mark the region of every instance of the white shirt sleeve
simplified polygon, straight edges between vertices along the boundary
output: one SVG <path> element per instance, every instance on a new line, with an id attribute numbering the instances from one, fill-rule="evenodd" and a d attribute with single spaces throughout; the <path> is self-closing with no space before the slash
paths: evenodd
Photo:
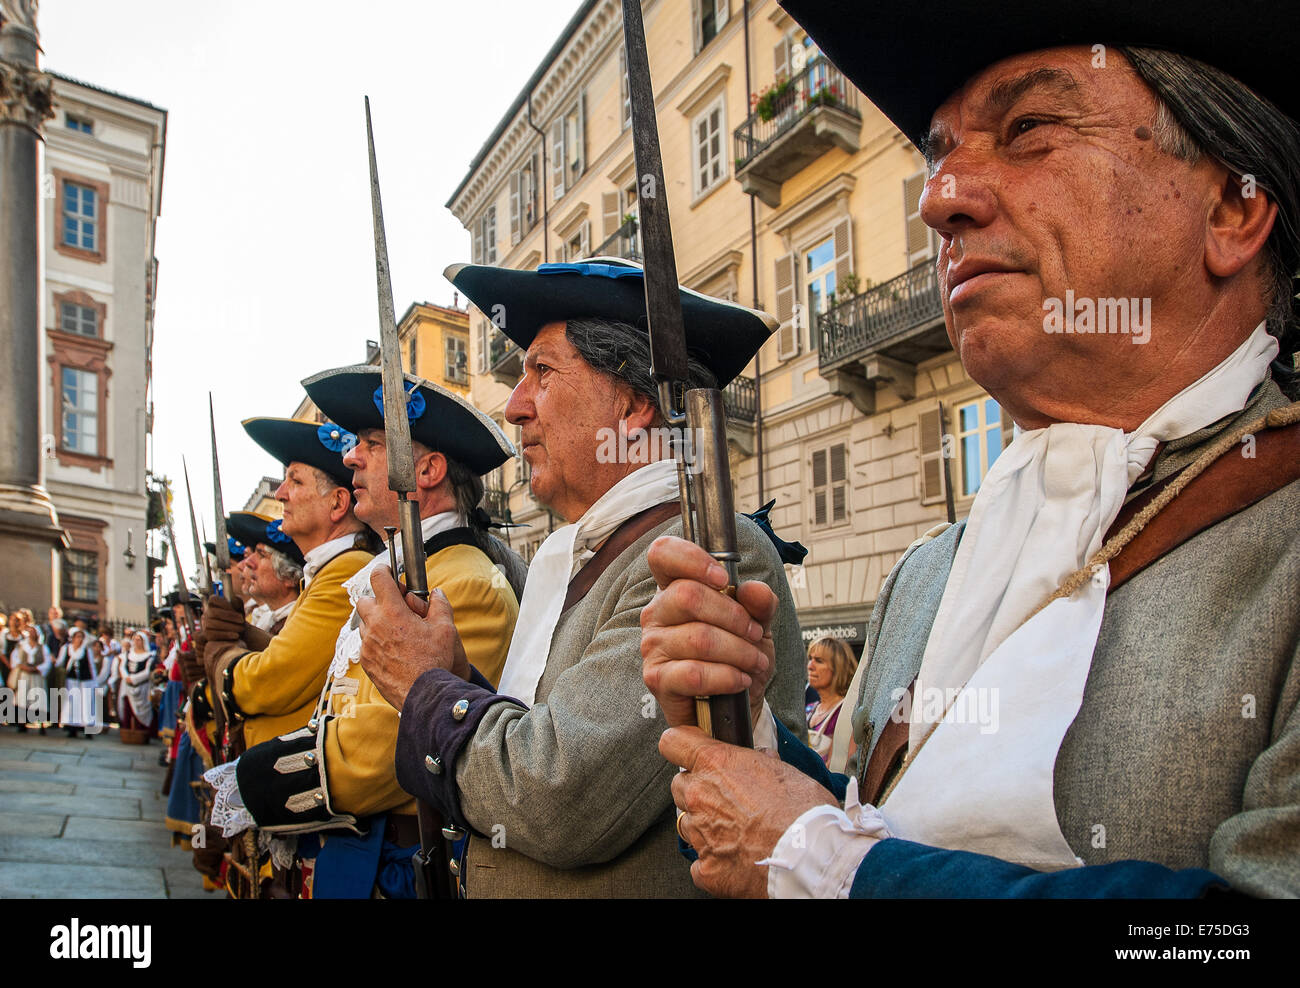
<path id="1" fill-rule="evenodd" d="M 757 863 L 768 866 L 768 894 L 770 898 L 847 898 L 857 871 L 866 855 L 879 841 L 891 837 L 883 817 L 877 809 L 859 802 L 856 778 L 851 778 L 847 786 L 845 810 L 828 805 L 817 806 L 802 814 L 785 832 L 768 858 Z"/>

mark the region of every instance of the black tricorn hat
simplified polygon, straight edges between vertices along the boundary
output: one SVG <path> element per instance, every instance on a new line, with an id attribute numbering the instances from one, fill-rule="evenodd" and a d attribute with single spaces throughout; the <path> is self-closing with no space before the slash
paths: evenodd
<path id="1" fill-rule="evenodd" d="M 922 5 L 864 0 L 779 0 L 830 60 L 915 144 L 921 147 L 935 110 L 970 78 L 1001 59 L 1026 52 L 1068 45 L 1154 47 L 1195 58 L 1230 74 L 1295 119 L 1300 119 L 1300 87 L 1296 86 L 1292 60 L 1300 37 L 1300 19 L 1275 0 L 1240 0 L 1234 3 L 1204 2 L 1178 3 L 1123 0 L 1077 0 L 1056 4 L 1018 0 L 993 5 L 962 0 L 931 0 Z"/>
<path id="2" fill-rule="evenodd" d="M 289 536 L 282 534 L 280 520 L 252 512 L 239 511 L 231 513 L 227 520 L 228 529 L 230 536 L 237 539 L 252 550 L 259 544 L 264 544 L 269 548 L 282 553 L 300 566 L 304 565 L 304 557 L 301 551 Z"/>
<path id="3" fill-rule="evenodd" d="M 575 263 L 542 264 L 534 271 L 470 264 L 451 265 L 443 275 L 510 339 L 526 351 L 544 324 L 585 317 L 613 319 L 647 330 L 643 267 L 618 257 L 594 257 Z M 725 387 L 744 369 L 779 324 L 768 314 L 680 287 L 679 292 L 688 351 L 716 375 L 719 387 Z"/>
<path id="4" fill-rule="evenodd" d="M 342 459 L 347 443 L 356 439 L 339 426 L 292 419 L 261 417 L 244 420 L 242 424 L 249 436 L 265 450 L 287 467 L 291 462 L 300 462 L 315 467 L 327 474 L 340 486 L 351 488 L 352 471 L 343 465 Z"/>
<path id="5" fill-rule="evenodd" d="M 480 476 L 496 468 L 515 455 L 515 448 L 492 419 L 461 397 L 433 383 L 410 374 L 405 374 L 408 414 L 412 439 L 459 462 Z M 320 410 L 345 428 L 355 433 L 367 428 L 384 429 L 382 406 L 382 369 L 373 365 L 353 365 L 321 372 L 303 380 L 302 385 Z"/>

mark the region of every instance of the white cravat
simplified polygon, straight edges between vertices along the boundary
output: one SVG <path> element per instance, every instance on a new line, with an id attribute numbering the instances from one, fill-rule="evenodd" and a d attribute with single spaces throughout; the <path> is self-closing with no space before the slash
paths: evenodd
<path id="1" fill-rule="evenodd" d="M 542 543 L 530 565 L 513 637 L 504 667 L 498 692 L 518 699 L 530 706 L 536 701 L 536 689 L 543 674 L 570 580 L 594 554 L 596 548 L 629 518 L 649 508 L 679 498 L 675 460 L 659 460 L 635 470 L 610 488 L 574 523 L 558 528 Z"/>
<path id="2" fill-rule="evenodd" d="M 357 533 L 353 532 L 322 544 L 305 553 L 303 571 L 304 589 L 309 586 L 319 570 L 329 562 L 344 551 L 354 547 Z"/>
<path id="3" fill-rule="evenodd" d="M 352 663 L 358 661 L 362 643 L 360 625 L 356 611 L 357 601 L 364 597 L 374 597 L 370 581 L 371 575 L 376 568 L 389 565 L 390 559 L 386 542 L 385 547 L 369 562 L 343 584 L 352 605 L 352 612 L 348 621 L 343 624 L 337 636 L 335 653 L 330 668 L 330 677 L 336 679 L 343 677 Z M 455 511 L 445 511 L 421 519 L 421 529 L 422 541 L 426 542 L 436 534 L 465 524 L 464 518 Z M 401 566 L 403 559 L 400 537 L 398 532 L 396 548 L 397 564 Z"/>

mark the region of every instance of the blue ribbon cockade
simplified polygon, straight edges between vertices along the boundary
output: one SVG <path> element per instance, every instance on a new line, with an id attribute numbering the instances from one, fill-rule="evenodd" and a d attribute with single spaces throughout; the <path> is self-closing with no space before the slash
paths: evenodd
<path id="1" fill-rule="evenodd" d="M 243 556 L 246 552 L 246 547 L 232 536 L 228 536 L 228 552 L 232 557 Z"/>
<path id="2" fill-rule="evenodd" d="M 291 538 L 282 532 L 282 519 L 277 519 L 267 524 L 266 529 L 266 535 L 269 542 L 276 544 L 286 544 L 291 542 Z"/>
<path id="3" fill-rule="evenodd" d="M 627 277 L 644 278 L 644 272 L 639 268 L 595 262 L 584 262 L 580 263 L 547 263 L 539 265 L 535 270 L 540 274 L 551 274 L 574 273 L 586 276 L 595 276 L 611 278 L 623 278 Z"/>
<path id="4" fill-rule="evenodd" d="M 416 421 L 424 414 L 426 407 L 426 402 L 423 394 L 416 389 L 419 385 L 413 385 L 411 390 L 406 395 L 408 420 Z M 382 416 L 384 414 L 383 389 L 381 385 L 373 394 L 373 402 Z"/>
<path id="5" fill-rule="evenodd" d="M 332 423 L 325 423 L 318 427 L 317 433 L 320 443 L 326 448 L 345 455 L 356 446 L 357 440 L 356 435 Z"/>

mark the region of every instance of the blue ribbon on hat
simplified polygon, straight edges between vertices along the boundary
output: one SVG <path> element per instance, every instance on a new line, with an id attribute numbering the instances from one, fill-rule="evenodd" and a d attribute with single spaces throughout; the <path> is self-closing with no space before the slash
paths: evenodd
<path id="1" fill-rule="evenodd" d="M 318 439 L 324 447 L 334 452 L 345 454 L 357 445 L 357 436 L 333 423 L 326 423 L 319 426 L 317 432 Z"/>
<path id="2" fill-rule="evenodd" d="M 231 556 L 246 554 L 246 547 L 232 536 L 228 536 L 228 551 Z"/>
<path id="3" fill-rule="evenodd" d="M 596 262 L 564 263 L 553 262 L 539 265 L 535 270 L 540 274 L 552 274 L 573 273 L 585 276 L 596 276 L 616 279 L 625 277 L 644 278 L 644 271 L 640 268 Z"/>
<path id="4" fill-rule="evenodd" d="M 266 527 L 266 536 L 269 541 L 275 544 L 286 544 L 292 542 L 291 538 L 282 532 L 282 519 L 277 519 L 268 523 Z"/>
<path id="5" fill-rule="evenodd" d="M 422 393 L 416 389 L 419 385 L 413 385 L 411 390 L 406 393 L 406 403 L 408 420 L 416 421 L 423 415 L 426 409 L 426 402 Z M 382 385 L 373 393 L 373 401 L 381 416 L 384 414 L 383 391 Z"/>

